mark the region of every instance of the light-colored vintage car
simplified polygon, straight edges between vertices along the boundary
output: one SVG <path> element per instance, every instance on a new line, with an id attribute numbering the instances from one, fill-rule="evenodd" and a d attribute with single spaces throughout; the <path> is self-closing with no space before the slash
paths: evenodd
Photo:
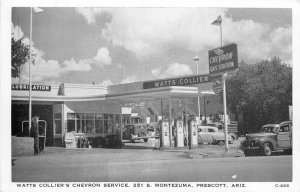
<path id="1" fill-rule="evenodd" d="M 198 128 L 198 132 L 199 136 L 198 139 L 198 143 L 206 143 L 213 144 L 224 145 L 225 143 L 225 134 L 223 131 L 219 131 L 219 130 L 217 127 L 213 126 L 199 126 Z M 228 141 L 229 143 L 233 143 L 233 141 L 232 137 L 228 136 Z"/>

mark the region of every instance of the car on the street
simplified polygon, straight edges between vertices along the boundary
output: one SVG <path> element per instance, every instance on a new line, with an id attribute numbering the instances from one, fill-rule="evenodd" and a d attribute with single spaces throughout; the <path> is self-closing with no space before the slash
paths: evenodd
<path id="1" fill-rule="evenodd" d="M 241 142 L 241 148 L 244 152 L 245 156 L 249 156 L 257 154 L 262 155 L 268 156 L 272 155 L 273 152 L 281 150 L 285 151 L 288 155 L 292 153 L 292 121 L 286 121 L 279 124 L 269 124 L 262 126 L 261 131 L 258 133 L 247 134 L 246 139 Z"/>
<path id="2" fill-rule="evenodd" d="M 198 143 L 206 143 L 213 144 L 224 145 L 225 143 L 225 134 L 224 132 L 219 130 L 217 127 L 213 126 L 199 126 L 198 129 Z M 228 141 L 229 143 L 233 143 L 233 141 L 232 137 L 228 136 Z"/>
<path id="3" fill-rule="evenodd" d="M 143 123 L 140 123 L 136 124 L 128 124 L 124 126 L 123 131 L 123 139 L 125 140 L 129 140 L 133 143 L 135 140 L 139 140 L 143 139 L 145 143 L 146 142 L 147 142 L 149 137 L 147 128 L 147 124 Z"/>

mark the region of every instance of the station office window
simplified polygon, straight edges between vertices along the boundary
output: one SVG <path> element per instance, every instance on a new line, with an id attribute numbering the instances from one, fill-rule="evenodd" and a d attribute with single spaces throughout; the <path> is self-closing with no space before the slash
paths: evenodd
<path id="1" fill-rule="evenodd" d="M 86 133 L 94 133 L 94 114 L 92 113 L 87 113 L 86 116 L 85 123 L 85 127 Z"/>
<path id="2" fill-rule="evenodd" d="M 117 114 L 115 114 L 115 123 L 114 121 L 115 125 L 114 128 L 116 129 L 112 132 L 115 132 L 120 131 L 121 125 L 121 115 Z"/>
<path id="3" fill-rule="evenodd" d="M 58 135 L 62 134 L 62 113 L 55 113 L 54 116 L 54 134 L 57 134 Z"/>
<path id="4" fill-rule="evenodd" d="M 98 113 L 96 113 L 95 116 L 95 129 L 96 133 L 103 133 L 104 131 L 104 114 Z"/>
<path id="5" fill-rule="evenodd" d="M 116 132 L 116 129 L 120 129 L 121 121 L 120 115 L 111 114 L 103 113 L 67 113 L 67 131 L 69 132 L 74 131 L 80 133 L 89 133 L 87 134 L 100 133 L 111 134 Z"/>
<path id="6" fill-rule="evenodd" d="M 67 132 L 76 131 L 76 127 L 77 123 L 76 120 L 77 122 L 80 118 L 79 114 L 73 113 L 67 113 Z"/>

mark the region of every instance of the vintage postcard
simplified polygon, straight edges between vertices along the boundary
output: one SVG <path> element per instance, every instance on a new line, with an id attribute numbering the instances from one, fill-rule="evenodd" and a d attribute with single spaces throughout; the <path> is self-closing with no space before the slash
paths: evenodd
<path id="1" fill-rule="evenodd" d="M 279 0 L 256 4 L 248 1 L 244 3 L 236 1 L 199 2 L 189 1 L 74 1 L 39 2 L 35 1 L 3 1 L 1 8 L 1 104 L 1 161 L 1 191 L 239 191 L 299 191 L 299 174 L 295 170 L 299 168 L 297 156 L 299 147 L 297 113 L 297 91 L 296 84 L 299 41 L 299 2 Z"/>

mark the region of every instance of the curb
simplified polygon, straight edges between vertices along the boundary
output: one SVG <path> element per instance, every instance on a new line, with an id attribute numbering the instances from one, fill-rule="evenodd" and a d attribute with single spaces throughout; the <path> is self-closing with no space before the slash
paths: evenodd
<path id="1" fill-rule="evenodd" d="M 238 151 L 232 151 L 228 152 L 222 151 L 213 151 L 201 152 L 194 149 L 195 150 L 183 149 L 177 149 L 179 150 L 173 149 L 165 149 L 160 151 L 167 152 L 174 152 L 187 154 L 189 157 L 191 154 L 196 155 L 201 155 L 203 159 L 204 158 L 214 158 L 231 157 L 242 157 L 245 155 L 242 152 Z M 198 150 L 202 150 L 200 149 L 198 148 Z"/>

